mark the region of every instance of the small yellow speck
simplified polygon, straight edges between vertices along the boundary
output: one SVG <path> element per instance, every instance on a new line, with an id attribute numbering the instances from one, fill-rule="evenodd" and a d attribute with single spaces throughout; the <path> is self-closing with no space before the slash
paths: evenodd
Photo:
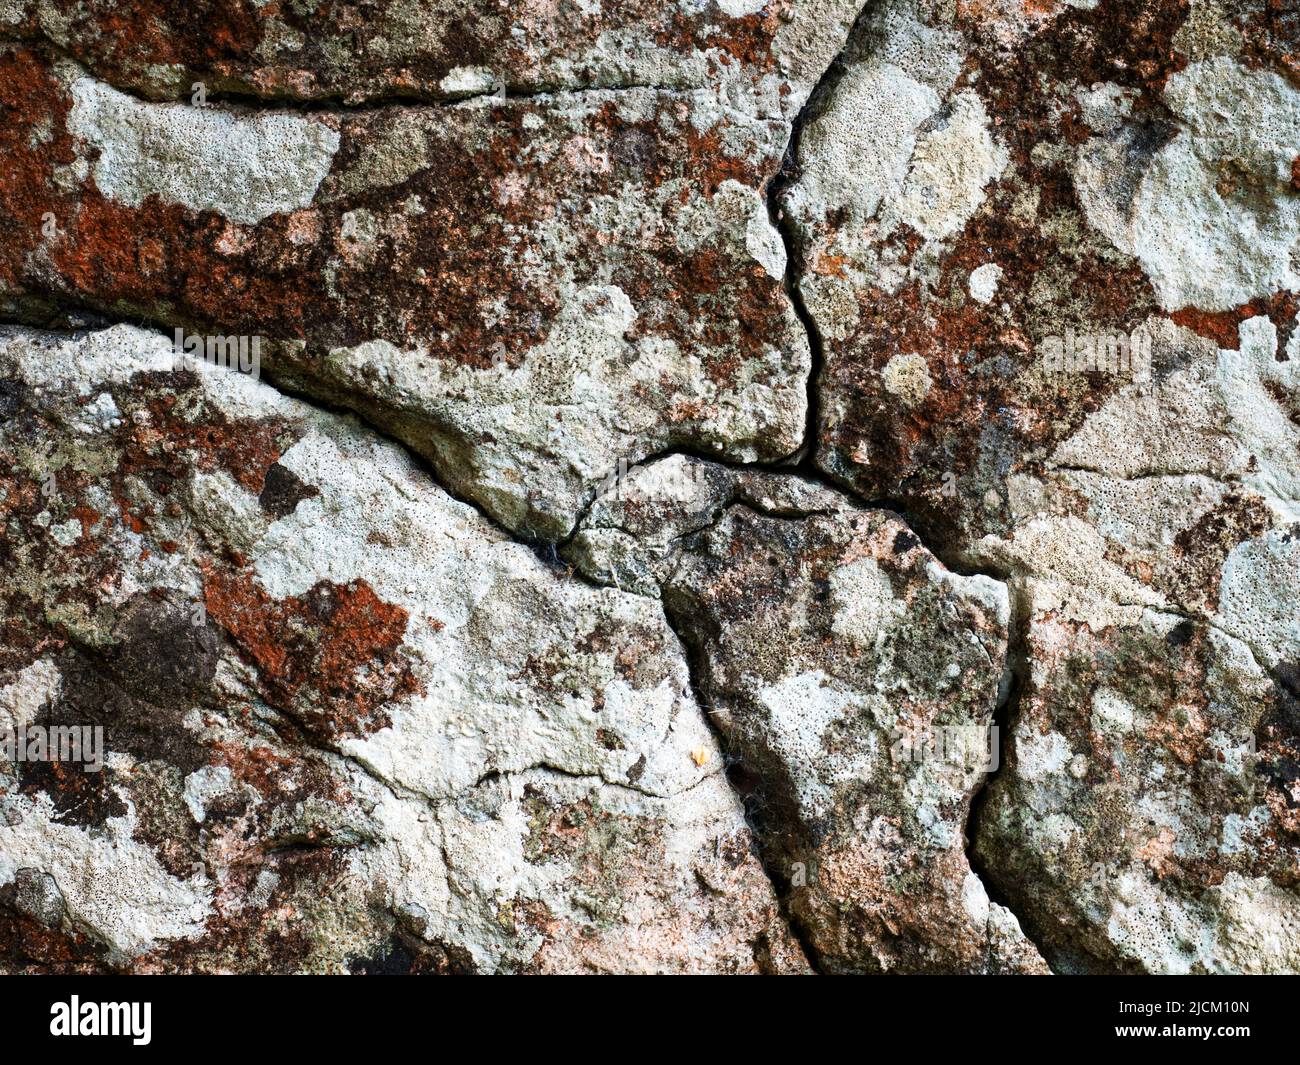
<path id="1" fill-rule="evenodd" d="M 701 767 L 709 761 L 710 756 L 707 750 L 702 748 L 691 751 L 691 757 L 697 767 Z"/>

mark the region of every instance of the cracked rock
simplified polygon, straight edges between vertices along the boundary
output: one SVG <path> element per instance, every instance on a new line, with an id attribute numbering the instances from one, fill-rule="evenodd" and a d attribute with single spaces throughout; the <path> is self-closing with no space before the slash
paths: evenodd
<path id="1" fill-rule="evenodd" d="M 1286 710 L 1296 655 L 1300 578 L 1293 549 L 1300 496 L 1300 350 L 1295 331 L 1296 159 L 1300 149 L 1300 95 L 1288 20 L 1276 22 L 1262 4 L 1049 4 L 1024 11 L 891 0 L 872 10 L 810 111 L 797 143 L 797 170 L 779 198 L 794 244 L 798 292 L 821 345 L 814 464 L 833 480 L 904 511 L 923 540 L 944 560 L 1038 590 L 1021 610 L 1030 628 L 1013 639 L 1024 700 L 1013 724 L 1012 752 L 974 818 L 981 865 L 1057 967 L 1093 971 L 1294 971 L 1290 911 L 1294 857 L 1264 796 L 1268 783 L 1219 747 L 1269 721 L 1269 741 L 1289 750 L 1295 727 Z M 1132 732 L 1108 737 L 1097 700 L 1134 722 Z M 1170 653 L 1161 639 L 1165 629 L 1197 638 Z M 1065 605 L 1045 606 L 1044 586 Z"/>
<path id="2" fill-rule="evenodd" d="M 260 359 L 278 380 L 364 415 L 426 456 L 457 494 L 475 500 L 511 529 L 540 540 L 565 537 L 599 482 L 622 460 L 635 462 L 666 447 L 690 445 L 739 461 L 776 460 L 798 449 L 807 412 L 808 338 L 783 290 L 787 254 L 763 198 L 764 183 L 779 168 L 790 124 L 729 106 L 708 89 L 598 91 L 437 106 L 298 113 L 140 101 L 40 45 L 0 45 L 0 99 L 16 118 L 0 168 L 0 210 L 15 234 L 0 252 L 0 306 L 31 319 L 33 307 L 59 303 L 136 316 L 198 336 L 258 338 Z"/>
<path id="3" fill-rule="evenodd" d="M 644 85 L 671 88 L 718 87 L 740 101 L 765 105 L 792 116 L 840 47 L 857 8 L 844 0 L 725 0 L 720 4 L 551 3 L 505 9 L 496 4 L 406 3 L 399 0 L 321 5 L 257 3 L 253 0 L 218 0 L 205 6 L 203 18 L 164 2 L 12 0 L 0 9 L 0 28 L 16 36 L 50 41 L 94 71 L 97 76 L 156 99 L 189 97 L 197 80 L 209 91 L 296 102 L 340 98 L 351 104 L 392 97 L 444 100 L 493 92 L 526 94 L 575 89 Z"/>
<path id="4" fill-rule="evenodd" d="M 834 972 L 1046 972 L 1044 964 L 1010 912 L 991 901 L 965 855 L 965 826 L 972 799 L 995 760 L 996 736 L 989 729 L 1006 661 L 1009 605 L 1005 586 L 984 576 L 966 577 L 947 571 L 896 516 L 852 507 L 830 490 L 764 474 L 738 473 L 707 464 L 667 459 L 630 477 L 618 499 L 603 502 L 575 541 L 592 576 L 661 581 L 665 606 L 698 661 L 697 687 L 750 807 L 769 870 L 786 887 L 790 911 L 825 969 Z M 639 556 L 626 545 L 647 532 L 653 537 Z M 683 482 L 699 486 L 694 497 L 678 491 Z"/>
<path id="5" fill-rule="evenodd" d="M 1300 144 L 1300 92 L 1280 73 L 1258 69 L 1262 33 L 1246 6 L 1238 17 L 1198 3 L 1202 31 L 1192 35 L 1185 3 L 1145 4 L 1135 16 L 1123 0 L 1013 14 L 991 8 L 948 14 L 912 0 L 889 0 L 873 12 L 801 132 L 797 175 L 780 200 L 797 239 L 799 291 L 825 348 L 815 463 L 835 479 L 905 509 L 927 541 L 970 566 L 1048 572 L 1086 584 L 1100 561 L 1104 595 L 1205 610 L 1206 584 L 1233 546 L 1296 514 L 1297 466 L 1295 308 L 1287 249 L 1293 248 L 1291 165 Z M 1261 122 L 1234 123 L 1232 114 L 1260 114 Z M 1210 23 L 1225 31 L 1207 44 Z"/>
<path id="6" fill-rule="evenodd" d="M 101 728 L 103 770 L 36 760 L 5 763 L 0 782 L 0 896 L 15 884 L 4 967 L 8 970 L 345 971 L 407 958 L 412 969 L 492 971 L 799 971 L 807 965 L 785 926 L 690 685 L 682 650 L 654 600 L 567 579 L 438 488 L 405 452 L 347 418 L 320 412 L 243 375 L 205 364 L 176 370 L 167 338 L 122 325 L 73 337 L 12 328 L 0 335 L 0 377 L 19 399 L 0 430 L 5 570 L 0 696 L 7 729 Z M 273 469 L 298 489 L 267 504 Z M 87 409 L 112 405 L 115 417 L 87 426 Z"/>
<path id="7" fill-rule="evenodd" d="M 1297 817 L 1297 690 L 1270 678 L 1242 641 L 1219 629 L 1142 606 L 1119 607 L 1054 584 L 1032 581 L 1027 591 L 1029 678 L 1009 733 L 1007 769 L 991 783 L 975 847 L 996 887 L 1004 893 L 1058 971 L 1186 973 L 1293 972 L 1300 968 L 1300 901 L 1295 878 L 1300 841 Z"/>
<path id="8" fill-rule="evenodd" d="M 810 0 L 471 2 L 0 0 L 0 874 L 0 970 L 18 972 L 478 972 L 1173 973 L 1300 972 L 1296 823 L 1300 780 L 1300 18 L 1274 0 L 1037 0 L 1033 3 Z"/>

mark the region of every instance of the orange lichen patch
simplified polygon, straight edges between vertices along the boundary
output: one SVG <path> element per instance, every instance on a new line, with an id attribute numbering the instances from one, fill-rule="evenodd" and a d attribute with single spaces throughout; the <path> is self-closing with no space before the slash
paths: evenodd
<path id="1" fill-rule="evenodd" d="M 118 507 L 123 525 L 133 533 L 141 534 L 147 531 L 148 527 L 147 523 L 142 516 L 134 512 L 128 500 L 124 496 L 115 495 L 114 500 Z"/>
<path id="2" fill-rule="evenodd" d="M 193 321 L 224 322 L 223 333 L 268 335 L 304 339 L 311 321 L 328 319 L 331 304 L 320 279 L 311 269 L 312 256 L 289 240 L 287 219 L 270 219 L 258 228 L 256 246 L 247 247 L 239 259 L 222 255 L 224 222 L 210 211 L 197 215 L 182 206 L 151 202 L 138 209 L 104 199 L 92 185 L 84 191 L 66 223 L 66 237 L 53 247 L 49 257 L 58 271 L 59 287 L 70 295 L 108 306 L 123 302 L 147 308 L 162 303 L 173 305 Z M 141 223 L 147 210 L 148 225 Z"/>
<path id="3" fill-rule="evenodd" d="M 0 107 L 10 119 L 0 131 L 0 220 L 9 236 L 0 251 L 0 286 L 34 286 L 74 300 L 117 309 L 121 303 L 147 309 L 162 302 L 184 310 L 191 319 L 237 323 L 234 332 L 252 333 L 273 324 L 280 335 L 302 336 L 304 308 L 324 301 L 324 291 L 286 269 L 285 257 L 263 247 L 257 261 L 233 277 L 213 247 L 223 224 L 211 213 L 197 216 L 181 207 L 151 201 L 140 209 L 109 202 L 94 188 L 93 178 L 73 194 L 62 190 L 54 178 L 55 168 L 74 162 L 76 154 L 65 124 L 70 102 L 63 88 L 50 76 L 48 58 L 34 49 L 18 49 L 0 54 Z M 274 235 L 285 228 L 282 219 L 269 228 Z"/>
<path id="4" fill-rule="evenodd" d="M 343 585 L 321 580 L 304 595 L 277 600 L 268 595 L 249 570 L 229 572 L 206 561 L 202 566 L 207 614 L 227 631 L 243 657 L 258 669 L 264 696 L 312 732 L 330 740 L 368 734 L 391 724 L 384 706 L 419 691 L 418 682 L 398 653 L 409 620 L 405 609 L 381 601 L 363 579 Z"/>
<path id="5" fill-rule="evenodd" d="M 59 240 L 42 232 L 48 222 L 52 222 L 57 232 L 63 228 L 68 211 L 61 209 L 62 198 L 53 191 L 50 175 L 55 166 L 71 163 L 74 157 L 71 141 L 64 126 L 69 104 L 60 86 L 50 76 L 47 63 L 32 49 L 0 50 L 0 111 L 6 118 L 0 125 L 0 228 L 5 234 L 4 246 L 0 251 L 0 286 L 12 286 L 18 282 L 24 261 L 42 240 Z M 35 133 L 41 130 L 47 131 L 43 138 Z"/>
<path id="6" fill-rule="evenodd" d="M 1174 845 L 1176 838 L 1170 828 L 1162 827 L 1159 832 L 1135 851 L 1135 857 L 1144 863 L 1161 879 L 1170 873 L 1173 866 Z"/>
<path id="7" fill-rule="evenodd" d="M 847 277 L 844 266 L 849 260 L 848 256 L 833 255 L 825 252 L 819 254 L 813 268 L 813 272 L 825 276 L 833 276 L 839 278 Z"/>
<path id="8" fill-rule="evenodd" d="M 85 504 L 80 504 L 71 511 L 72 516 L 80 522 L 82 527 L 81 537 L 88 537 L 91 528 L 100 520 L 101 514 L 93 508 Z"/>
<path id="9" fill-rule="evenodd" d="M 728 154 L 723 140 L 724 128 L 716 124 L 701 132 L 688 118 L 685 104 L 679 104 L 680 112 L 678 116 L 688 151 L 686 158 L 690 174 L 704 191 L 711 195 L 728 179 L 747 185 L 755 179 L 754 159 Z"/>
<path id="10" fill-rule="evenodd" d="M 1284 289 L 1266 298 L 1257 298 L 1230 310 L 1217 312 L 1206 312 L 1194 307 L 1182 308 L 1169 314 L 1169 318 L 1178 325 L 1214 341 L 1219 348 L 1238 350 L 1240 342 L 1238 328 L 1241 322 L 1257 316 L 1268 316 L 1278 328 L 1278 352 L 1283 351 L 1295 327 L 1300 307 L 1300 301 L 1296 294 Z"/>
<path id="11" fill-rule="evenodd" d="M 123 456 L 119 471 L 145 477 L 165 496 L 167 486 L 187 466 L 207 473 L 219 468 L 226 470 L 236 482 L 253 494 L 261 493 L 269 468 L 280 458 L 282 442 L 292 439 L 292 423 L 285 419 L 233 420 L 217 409 L 205 408 L 200 416 L 178 412 L 178 394 L 158 393 L 150 395 L 145 407 L 150 417 L 145 422 L 126 419 L 119 442 Z M 126 516 L 125 500 L 118 501 Z"/>
<path id="12" fill-rule="evenodd" d="M 1237 326 L 1245 318 L 1238 309 L 1218 312 L 1204 312 L 1192 306 L 1170 313 L 1169 317 L 1176 324 L 1211 340 L 1220 348 L 1237 350 L 1239 346 Z"/>
<path id="13" fill-rule="evenodd" d="M 765 13 L 753 13 L 728 20 L 725 25 L 707 33 L 704 42 L 708 47 L 720 49 L 724 54 L 741 63 L 747 68 L 756 72 L 772 69 L 774 65 L 771 49 L 772 42 L 781 26 L 781 3 L 768 3 L 765 8 Z"/>

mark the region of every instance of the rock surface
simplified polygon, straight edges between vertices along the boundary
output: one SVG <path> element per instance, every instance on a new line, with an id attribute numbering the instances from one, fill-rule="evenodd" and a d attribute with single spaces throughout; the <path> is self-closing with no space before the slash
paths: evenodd
<path id="1" fill-rule="evenodd" d="M 1005 585 L 983 576 L 963 577 L 947 571 L 897 517 L 849 506 L 833 492 L 786 476 L 740 473 L 697 462 L 669 459 L 627 478 L 616 498 L 603 498 L 574 543 L 592 576 L 658 577 L 667 611 L 698 660 L 697 687 L 745 789 L 768 866 L 787 888 L 791 912 L 827 972 L 1046 972 L 1012 914 L 992 902 L 966 859 L 964 830 L 972 797 L 996 763 L 997 737 L 989 731 L 1006 660 L 1009 602 Z M 630 559 L 622 548 L 643 544 L 644 557 Z"/>
<path id="2" fill-rule="evenodd" d="M 1032 668 L 1008 746 L 1008 769 L 991 784 L 976 849 L 996 888 L 1008 898 L 1059 971 L 1291 973 L 1300 967 L 1300 897 L 1295 888 L 1300 845 L 1297 792 L 1297 692 L 1259 666 L 1247 645 L 1219 629 L 1142 606 L 1121 607 L 1052 584 L 1029 584 L 1027 651 Z"/>
<path id="3" fill-rule="evenodd" d="M 1272 0 L 1055 0 L 1021 3 L 807 0 L 553 4 L 271 3 L 213 0 L 196 13 L 152 0 L 0 0 L 0 543 L 0 733 L 104 739 L 99 772 L 63 757 L 0 761 L 0 970 L 183 972 L 1300 972 L 1300 64 L 1300 21 Z"/>
<path id="4" fill-rule="evenodd" d="M 289 101 L 340 101 L 353 104 L 399 98 L 434 102 L 485 93 L 531 94 L 575 89 L 641 86 L 674 89 L 717 86 L 742 102 L 756 101 L 793 115 L 840 47 L 858 8 L 841 0 L 725 1 L 717 5 L 559 2 L 535 3 L 507 11 L 494 4 L 379 0 L 322 5 L 258 3 L 254 0 L 216 0 L 205 5 L 202 19 L 161 0 L 124 5 L 112 0 L 9 0 L 0 10 L 0 26 L 17 38 L 46 40 L 112 83 L 157 100 L 190 96 L 197 80 L 211 92 Z"/>
<path id="5" fill-rule="evenodd" d="M 295 387 L 357 409 L 431 459 L 447 483 L 524 536 L 554 540 L 567 535 L 596 483 L 616 466 L 676 445 L 700 448 L 743 461 L 778 459 L 800 448 L 806 411 L 809 341 L 784 293 L 786 248 L 769 219 L 764 186 L 779 169 L 794 115 L 842 43 L 855 10 L 839 0 L 789 5 L 666 8 L 641 16 L 635 4 L 563 19 L 544 6 L 511 28 L 492 5 L 470 18 L 391 1 L 374 12 L 331 4 L 324 19 L 236 0 L 218 5 L 205 26 L 167 8 L 38 3 L 10 14 L 19 43 L 0 45 L 0 103 L 14 119 L 0 172 L 0 214 L 16 232 L 0 255 L 0 308 L 69 304 L 208 333 L 265 337 L 267 365 Z M 269 97 L 377 99 L 365 109 L 284 110 L 142 100 L 132 92 L 175 98 L 193 78 Z M 419 107 L 389 101 L 421 85 L 431 101 Z"/>
<path id="6" fill-rule="evenodd" d="M 1298 858 L 1293 824 L 1294 686 L 1300 591 L 1293 547 L 1300 499 L 1300 349 L 1295 338 L 1296 157 L 1300 154 L 1300 85 L 1294 63 L 1295 24 L 1249 5 L 1189 3 L 959 6 L 947 16 L 906 0 L 875 8 L 800 132 L 797 177 L 782 191 L 781 207 L 796 235 L 797 286 L 823 350 L 813 463 L 835 482 L 908 513 L 919 535 L 953 565 L 1007 579 L 1017 619 L 1012 655 L 1020 680 L 1009 704 L 1007 758 L 974 816 L 977 865 L 1056 968 L 1067 971 L 1295 971 Z"/>
<path id="7" fill-rule="evenodd" d="M 17 330 L 0 336 L 0 379 L 11 402 L 4 430 L 5 645 L 0 700 L 11 727 L 100 724 L 108 752 L 100 774 L 50 763 L 6 764 L 0 820 L 0 884 L 52 878 L 61 896 L 58 920 L 20 929 L 13 968 L 110 965 L 135 969 L 343 970 L 395 964 L 470 971 L 644 969 L 658 971 L 800 970 L 806 963 L 783 922 L 690 686 L 682 649 L 653 601 L 567 580 L 442 491 L 396 446 L 221 367 L 175 370 L 166 339 L 120 325 L 75 339 Z"/>

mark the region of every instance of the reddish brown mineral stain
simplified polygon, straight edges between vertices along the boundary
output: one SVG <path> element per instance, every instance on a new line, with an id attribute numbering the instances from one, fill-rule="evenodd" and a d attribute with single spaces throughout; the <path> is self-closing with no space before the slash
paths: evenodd
<path id="1" fill-rule="evenodd" d="M 1266 298 L 1258 298 L 1227 311 L 1207 312 L 1194 307 L 1186 307 L 1170 313 L 1169 318 L 1178 325 L 1213 341 L 1222 349 L 1239 350 L 1240 343 L 1238 327 L 1241 322 L 1261 315 L 1269 317 L 1279 329 L 1279 351 L 1283 350 L 1295 326 L 1300 308 L 1300 301 L 1294 293 L 1282 290 Z"/>
<path id="2" fill-rule="evenodd" d="M 58 241 L 44 232 L 51 223 L 56 232 L 62 230 L 71 211 L 51 188 L 51 175 L 53 168 L 73 161 L 72 144 L 64 125 L 69 104 L 61 87 L 55 82 L 42 58 L 29 48 L 0 52 L 0 113 L 6 117 L 0 124 L 0 227 L 6 235 L 0 253 L 0 288 L 17 285 L 24 259 L 43 241 Z"/>
<path id="3" fill-rule="evenodd" d="M 249 570 L 230 571 L 206 561 L 203 565 L 205 603 L 209 616 L 226 630 L 243 656 L 258 669 L 267 700 L 300 721 L 307 729 L 328 739 L 369 734 L 391 723 L 383 707 L 420 689 L 409 667 L 397 655 L 409 619 L 405 609 L 381 601 L 363 579 L 343 585 L 321 580 L 304 595 L 276 600 L 266 593 Z"/>

